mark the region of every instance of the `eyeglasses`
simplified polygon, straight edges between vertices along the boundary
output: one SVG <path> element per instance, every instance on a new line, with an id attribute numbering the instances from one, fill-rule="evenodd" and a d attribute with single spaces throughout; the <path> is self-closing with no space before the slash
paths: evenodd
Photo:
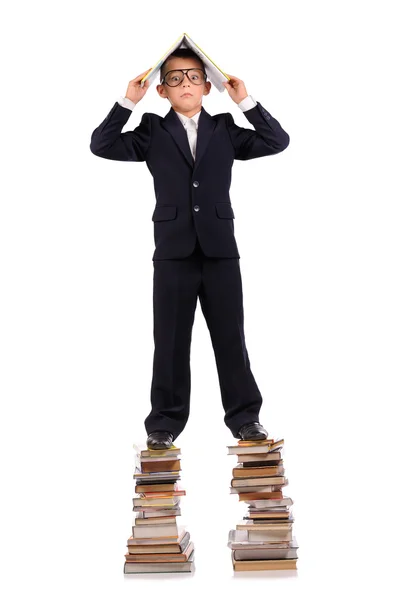
<path id="1" fill-rule="evenodd" d="M 201 69 L 197 68 L 191 68 L 189 69 L 173 70 L 166 73 L 161 83 L 165 83 L 171 87 L 175 87 L 179 85 L 184 79 L 184 75 L 186 74 L 189 81 L 196 85 L 202 85 L 206 80 L 207 76 L 205 72 Z"/>

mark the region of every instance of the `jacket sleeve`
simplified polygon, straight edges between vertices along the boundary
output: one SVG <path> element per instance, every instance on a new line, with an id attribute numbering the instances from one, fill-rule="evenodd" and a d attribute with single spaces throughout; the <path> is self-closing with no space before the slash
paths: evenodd
<path id="1" fill-rule="evenodd" d="M 91 136 L 90 148 L 91 152 L 97 156 L 108 159 L 122 161 L 131 161 L 142 162 L 146 160 L 146 156 L 150 145 L 151 135 L 151 121 L 149 113 L 144 113 L 140 123 L 134 130 L 121 133 L 121 130 L 128 120 L 132 111 L 116 102 L 104 121 L 94 130 Z"/>
<path id="2" fill-rule="evenodd" d="M 243 112 L 248 121 L 254 126 L 255 130 L 244 128 L 239 126 L 234 123 L 234 119 L 230 113 L 226 113 L 226 124 L 235 152 L 235 159 L 240 160 L 247 160 L 264 156 L 276 154 L 286 149 L 289 144 L 290 139 L 288 133 L 286 133 L 279 123 L 258 101 L 254 107 Z"/>

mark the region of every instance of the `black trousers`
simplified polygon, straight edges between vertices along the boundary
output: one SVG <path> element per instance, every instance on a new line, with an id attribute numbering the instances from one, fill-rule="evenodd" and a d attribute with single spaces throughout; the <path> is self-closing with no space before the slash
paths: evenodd
<path id="1" fill-rule="evenodd" d="M 153 260 L 154 273 L 153 288 L 154 344 L 153 374 L 151 389 L 151 410 L 144 422 L 147 434 L 157 430 L 165 430 L 173 433 L 174 439 L 183 431 L 189 416 L 191 383 L 190 364 L 190 354 L 192 331 L 198 296 L 210 334 L 217 367 L 222 403 L 225 413 L 224 422 L 235 438 L 239 438 L 238 431 L 242 425 L 251 421 L 258 421 L 262 398 L 252 373 L 244 336 L 244 320 L 242 282 L 238 258 L 209 258 L 204 255 L 197 239 L 197 245 L 192 255 L 183 259 Z"/>

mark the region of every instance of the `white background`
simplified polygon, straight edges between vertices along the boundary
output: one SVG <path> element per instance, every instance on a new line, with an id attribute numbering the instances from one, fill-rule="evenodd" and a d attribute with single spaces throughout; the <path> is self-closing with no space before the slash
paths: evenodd
<path id="1" fill-rule="evenodd" d="M 398 164 L 397 21 L 393 16 L 394 2 L 316 1 L 175 4 L 115 2 L 24 2 L 2 8 L 2 159 L 0 228 L 2 524 L 1 583 L 8 599 L 37 595 L 41 598 L 127 598 L 179 594 L 201 596 L 219 585 L 220 593 L 320 599 L 381 594 L 390 599 L 397 584 L 393 555 L 397 554 L 396 485 L 398 377 Z M 213 350 L 199 303 L 193 331 L 191 415 L 178 441 L 182 451 L 182 485 L 186 490 L 180 520 L 190 532 L 196 548 L 196 573 L 185 575 L 123 575 L 124 556 L 133 518 L 133 443 L 145 443 L 144 419 L 149 412 L 153 349 L 152 326 L 153 181 L 145 163 L 107 161 L 89 152 L 90 137 L 135 76 L 150 68 L 184 30 L 223 68 L 244 81 L 248 90 L 281 124 L 292 138 L 287 150 L 276 156 L 235 163 L 231 191 L 243 281 L 246 340 L 252 369 L 264 399 L 260 417 L 272 437 L 285 437 L 286 494 L 293 498 L 294 532 L 299 544 L 298 573 L 233 573 L 227 534 L 243 516 L 246 507 L 228 492 L 235 457 L 227 456 L 227 445 L 236 443 L 224 423 Z M 213 88 L 203 105 L 210 114 L 230 111 L 238 125 L 252 127 L 228 95 Z M 170 104 L 159 97 L 153 84 L 123 130 L 136 128 L 144 111 L 166 115 Z"/>

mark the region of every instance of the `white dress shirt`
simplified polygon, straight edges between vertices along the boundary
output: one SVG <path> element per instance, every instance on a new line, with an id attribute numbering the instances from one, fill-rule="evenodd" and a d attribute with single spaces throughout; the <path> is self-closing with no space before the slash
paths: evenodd
<path id="1" fill-rule="evenodd" d="M 175 111 L 180 120 L 187 131 L 188 139 L 192 154 L 195 160 L 195 156 L 197 137 L 198 121 L 201 111 L 200 109 L 197 113 L 190 118 L 183 114 Z M 249 95 L 240 102 L 236 105 L 244 112 L 256 106 L 256 102 L 252 96 Z M 135 103 L 129 99 L 121 96 L 118 100 L 118 103 L 122 106 L 131 110 L 135 107 Z"/>

